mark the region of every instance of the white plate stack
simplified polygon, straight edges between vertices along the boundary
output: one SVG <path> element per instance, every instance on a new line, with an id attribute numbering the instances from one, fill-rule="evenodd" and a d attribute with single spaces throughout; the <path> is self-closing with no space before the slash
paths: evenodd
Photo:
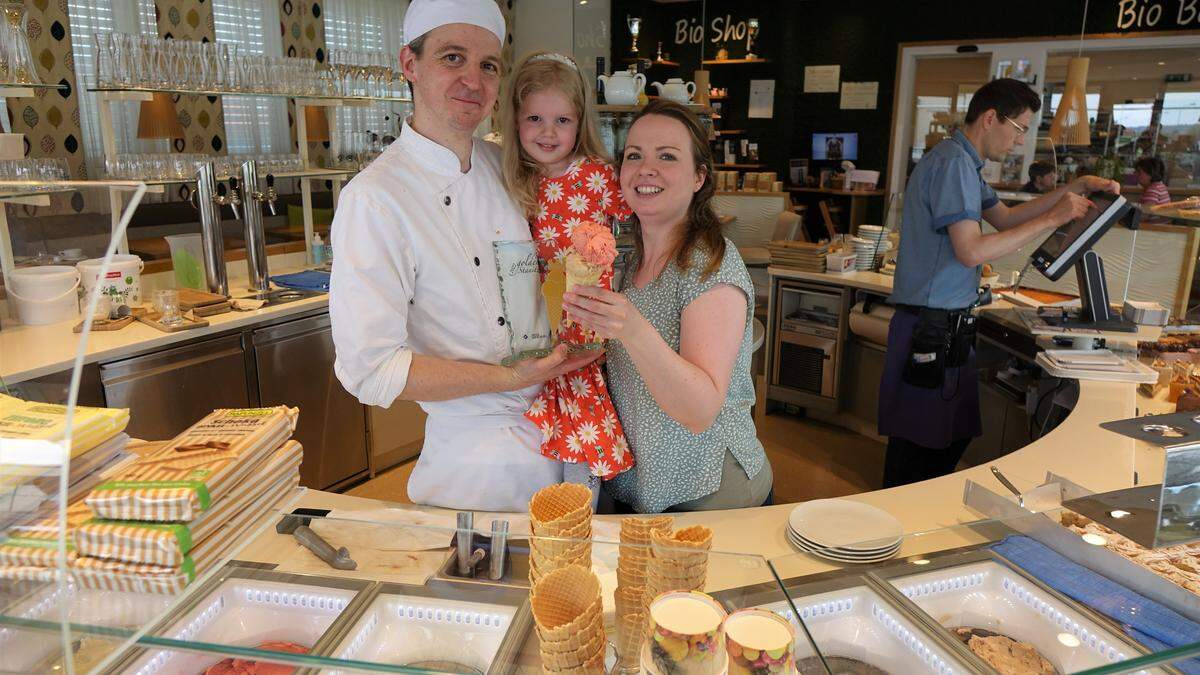
<path id="1" fill-rule="evenodd" d="M 878 266 L 878 258 L 891 249 L 891 242 L 887 240 L 887 232 L 883 227 L 874 225 L 859 225 L 857 236 L 851 239 L 856 256 L 856 270 L 861 271 L 870 271 Z"/>
<path id="2" fill-rule="evenodd" d="M 854 501 L 841 499 L 823 499 L 801 503 L 790 513 L 787 531 L 788 540 L 801 551 L 838 563 L 872 563 L 892 557 L 899 550 L 903 537 L 903 527 L 897 519 L 881 509 Z"/>

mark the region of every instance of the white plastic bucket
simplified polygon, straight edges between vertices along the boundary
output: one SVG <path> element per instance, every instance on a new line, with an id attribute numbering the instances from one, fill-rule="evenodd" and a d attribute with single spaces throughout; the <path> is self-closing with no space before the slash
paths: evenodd
<path id="1" fill-rule="evenodd" d="M 172 262 L 177 286 L 181 288 L 190 288 L 200 290 L 206 290 L 206 279 L 203 264 L 203 253 L 202 238 L 198 232 L 189 234 L 169 235 L 164 237 L 170 248 Z"/>
<path id="2" fill-rule="evenodd" d="M 126 305 L 134 306 L 141 302 L 140 274 L 144 266 L 143 262 L 137 255 L 117 254 L 112 259 L 104 279 L 98 277 L 103 258 L 99 258 L 82 261 L 77 265 L 82 281 L 85 299 L 90 296 L 94 286 L 99 285 L 102 293 L 112 298 L 113 306 Z"/>
<path id="3" fill-rule="evenodd" d="M 80 282 L 80 274 L 75 268 L 64 266 L 44 266 L 14 269 L 8 276 L 7 289 L 20 321 L 28 325 L 44 325 L 72 319 L 78 315 L 78 302 L 76 290 Z"/>

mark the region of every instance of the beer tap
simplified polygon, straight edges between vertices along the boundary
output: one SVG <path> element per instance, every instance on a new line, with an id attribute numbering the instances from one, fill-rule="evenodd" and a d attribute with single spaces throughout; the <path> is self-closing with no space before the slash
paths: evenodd
<path id="1" fill-rule="evenodd" d="M 278 198 L 274 185 L 275 179 L 274 174 L 266 174 L 266 183 L 267 186 L 265 191 L 252 190 L 247 192 L 249 200 L 265 203 L 272 216 L 277 215 L 275 203 Z"/>
<path id="2" fill-rule="evenodd" d="M 216 182 L 216 194 L 212 200 L 219 206 L 229 206 L 235 220 L 242 218 L 237 207 L 241 204 L 241 198 L 237 187 L 238 183 L 236 177 L 230 177 L 228 189 L 225 184 L 220 182 Z"/>

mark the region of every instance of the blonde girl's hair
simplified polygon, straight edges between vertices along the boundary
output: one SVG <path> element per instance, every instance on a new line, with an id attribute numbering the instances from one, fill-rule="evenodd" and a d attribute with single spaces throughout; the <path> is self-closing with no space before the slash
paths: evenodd
<path id="1" fill-rule="evenodd" d="M 541 166 L 527 154 L 521 144 L 518 130 L 521 105 L 527 95 L 553 89 L 565 96 L 572 104 L 579 119 L 576 141 L 572 151 L 572 157 L 589 156 L 611 163 L 611 159 L 599 140 L 598 125 L 589 95 L 591 89 L 574 60 L 567 56 L 545 51 L 540 51 L 526 55 L 515 68 L 507 83 L 500 111 L 501 131 L 503 138 L 503 181 L 506 188 L 529 219 L 537 212 L 537 182 L 542 173 Z"/>

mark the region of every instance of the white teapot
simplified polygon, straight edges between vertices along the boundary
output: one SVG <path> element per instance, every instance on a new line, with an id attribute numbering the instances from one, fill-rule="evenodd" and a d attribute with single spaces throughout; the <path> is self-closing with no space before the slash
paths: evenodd
<path id="1" fill-rule="evenodd" d="M 599 75 L 598 80 L 603 84 L 606 103 L 618 105 L 632 105 L 637 104 L 639 96 L 645 89 L 646 79 L 644 74 L 639 73 L 635 74 L 628 71 L 616 71 L 611 76 Z"/>
<path id="2" fill-rule="evenodd" d="M 681 78 L 670 78 L 665 85 L 655 81 L 650 85 L 656 89 L 657 94 L 661 97 L 669 99 L 686 105 L 690 102 L 695 93 L 696 87 L 695 83 L 690 81 L 685 83 Z"/>

